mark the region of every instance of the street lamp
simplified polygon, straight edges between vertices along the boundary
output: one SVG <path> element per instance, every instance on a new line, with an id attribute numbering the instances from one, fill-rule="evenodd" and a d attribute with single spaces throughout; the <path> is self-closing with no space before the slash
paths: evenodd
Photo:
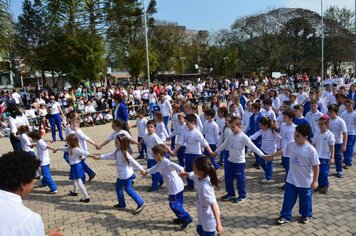
<path id="1" fill-rule="evenodd" d="M 181 63 L 181 74 L 185 73 L 184 72 L 184 63 L 183 63 L 186 58 L 184 57 L 180 57 Z"/>
<path id="2" fill-rule="evenodd" d="M 321 0 L 321 79 L 323 82 L 324 78 L 324 19 L 323 4 L 323 0 Z"/>
<path id="3" fill-rule="evenodd" d="M 228 73 L 227 68 L 227 60 L 230 59 L 226 56 L 224 57 L 223 58 L 225 62 L 225 76 L 227 80 L 227 71 Z"/>
<path id="4" fill-rule="evenodd" d="M 142 0 L 143 11 L 144 15 L 144 22 L 145 38 L 146 54 L 147 73 L 148 83 L 148 88 L 150 88 L 150 72 L 149 57 L 148 40 L 148 35 L 147 22 L 146 11 L 145 4 L 145 0 Z"/>
<path id="5" fill-rule="evenodd" d="M 354 15 L 355 19 L 355 31 L 354 34 L 355 32 L 355 37 L 354 41 L 356 44 L 356 0 L 355 1 L 355 17 Z M 355 73 L 356 75 L 356 48 L 355 50 L 355 54 L 354 57 L 355 55 L 354 61 L 355 59 L 354 66 L 354 77 L 356 77 Z"/>

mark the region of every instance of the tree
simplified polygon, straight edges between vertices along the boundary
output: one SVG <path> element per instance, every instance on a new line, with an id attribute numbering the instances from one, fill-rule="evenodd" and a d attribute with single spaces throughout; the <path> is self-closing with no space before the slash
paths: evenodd
<path id="1" fill-rule="evenodd" d="M 11 41 L 12 43 L 14 33 L 13 28 L 14 23 L 12 19 L 12 16 L 10 12 L 10 4 L 8 0 L 0 0 L 0 56 L 7 58 L 8 58 L 11 50 Z"/>
<path id="2" fill-rule="evenodd" d="M 332 21 L 335 21 L 341 25 L 341 27 L 355 33 L 355 23 L 354 21 L 355 13 L 353 10 L 343 7 L 345 8 L 340 8 L 337 6 L 330 6 L 325 12 L 325 18 Z"/>

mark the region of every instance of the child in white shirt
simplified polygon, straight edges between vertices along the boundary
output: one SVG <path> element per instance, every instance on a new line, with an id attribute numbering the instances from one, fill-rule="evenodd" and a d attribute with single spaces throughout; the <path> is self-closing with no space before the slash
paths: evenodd
<path id="1" fill-rule="evenodd" d="M 145 114 L 144 110 L 140 109 L 139 109 L 137 114 L 138 116 L 136 120 L 136 124 L 130 127 L 132 128 L 137 127 L 138 137 L 137 142 L 140 142 L 147 133 L 147 128 L 146 130 L 147 124 L 147 120 L 144 118 Z M 139 152 L 139 157 L 136 159 L 143 159 L 144 157 L 144 151 L 146 154 L 147 157 L 147 148 L 145 144 L 146 143 L 141 143 L 141 148 Z"/>
<path id="2" fill-rule="evenodd" d="M 100 155 L 100 158 L 94 158 L 97 159 L 112 160 L 116 160 L 117 172 L 116 191 L 118 200 L 118 204 L 114 205 L 114 208 L 118 209 L 122 209 L 126 208 L 126 204 L 123 193 L 123 187 L 128 195 L 136 202 L 137 206 L 136 211 L 135 209 L 134 214 L 140 213 L 143 209 L 145 205 L 144 201 L 139 194 L 136 193 L 132 187 L 132 183 L 135 178 L 134 170 L 140 170 L 143 175 L 145 173 L 144 168 L 136 161 L 132 157 L 129 153 L 130 140 L 124 134 L 120 134 L 115 137 L 115 141 L 116 151 L 109 153 Z"/>
<path id="3" fill-rule="evenodd" d="M 168 189 L 169 195 L 169 205 L 171 209 L 175 214 L 178 217 L 172 221 L 175 224 L 180 224 L 182 229 L 186 228 L 193 220 L 189 213 L 184 209 L 183 204 L 183 196 L 184 184 L 182 180 L 178 175 L 178 173 L 184 172 L 184 168 L 181 166 L 175 163 L 164 157 L 169 151 L 164 144 L 156 144 L 152 149 L 153 155 L 155 160 L 158 163 L 146 171 L 147 172 L 143 175 L 152 174 L 159 172 L 161 173 L 166 184 Z"/>
<path id="4" fill-rule="evenodd" d="M 162 114 L 160 111 L 155 111 L 154 114 L 154 119 L 156 123 L 156 133 L 160 139 L 164 142 L 165 142 L 168 137 L 169 139 L 169 135 L 165 126 Z"/>
<path id="5" fill-rule="evenodd" d="M 211 150 L 214 151 L 216 150 L 216 145 L 218 141 L 219 137 L 219 128 L 217 124 L 213 119 L 215 115 L 215 111 L 212 109 L 210 109 L 205 111 L 205 117 L 206 121 L 203 125 L 203 134 L 210 147 Z M 216 158 L 214 157 L 210 157 L 213 165 L 215 169 L 219 169 L 220 167 L 218 163 L 216 162 Z M 209 156 L 209 155 L 207 151 L 205 151 L 205 155 Z"/>
<path id="6" fill-rule="evenodd" d="M 188 129 L 184 120 L 185 118 L 185 117 L 184 113 L 179 113 L 178 116 L 178 124 L 175 128 L 171 134 L 172 139 L 177 136 L 178 137 L 178 141 L 187 131 L 188 133 Z M 184 143 L 177 151 L 177 158 L 180 166 L 184 167 L 185 166 L 185 162 L 184 157 L 186 150 L 186 146 Z"/>
<path id="7" fill-rule="evenodd" d="M 356 139 L 356 111 L 353 110 L 355 102 L 355 101 L 351 99 L 347 99 L 345 103 L 346 111 L 341 114 L 340 117 L 345 121 L 347 129 L 347 143 L 346 150 L 344 153 L 344 168 L 347 169 L 352 166 L 352 158 L 353 156 Z"/>
<path id="8" fill-rule="evenodd" d="M 36 158 L 35 152 L 34 151 L 33 146 L 30 140 L 30 139 L 27 134 L 29 131 L 29 127 L 26 125 L 21 125 L 18 127 L 18 131 L 17 133 L 19 136 L 20 141 L 22 149 L 22 151 L 27 152 L 33 157 Z"/>
<path id="9" fill-rule="evenodd" d="M 321 193 L 326 194 L 328 190 L 329 184 L 328 180 L 330 164 L 334 164 L 334 151 L 335 139 L 333 133 L 328 129 L 329 125 L 329 121 L 328 116 L 324 115 L 319 121 L 319 130 L 312 139 L 312 142 L 316 149 L 319 157 L 320 165 L 320 169 L 318 181 L 319 187 L 315 190 Z"/>

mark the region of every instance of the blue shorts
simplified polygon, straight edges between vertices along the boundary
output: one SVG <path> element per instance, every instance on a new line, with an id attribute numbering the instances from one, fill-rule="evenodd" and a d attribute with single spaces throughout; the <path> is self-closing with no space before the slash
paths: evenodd
<path id="1" fill-rule="evenodd" d="M 72 165 L 70 165 L 70 179 L 80 179 L 84 176 L 84 172 L 82 167 L 82 163 L 80 161 L 79 163 Z"/>

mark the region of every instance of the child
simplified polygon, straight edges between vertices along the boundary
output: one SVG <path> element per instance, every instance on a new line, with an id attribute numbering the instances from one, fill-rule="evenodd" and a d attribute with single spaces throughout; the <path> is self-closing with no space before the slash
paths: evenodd
<path id="1" fill-rule="evenodd" d="M 259 121 L 263 116 L 261 111 L 260 113 L 261 104 L 256 102 L 251 105 L 251 112 L 253 113 L 250 118 L 248 124 L 245 125 L 244 133 L 248 136 L 250 136 L 254 134 L 260 130 Z M 255 155 L 255 162 L 253 165 L 256 169 L 260 169 L 259 158 L 259 157 L 256 153 Z M 261 146 L 262 139 L 263 138 L 259 137 L 255 140 L 253 140 L 253 142 L 259 149 Z"/>
<path id="2" fill-rule="evenodd" d="M 118 209 L 122 209 L 126 208 L 126 204 L 123 193 L 123 187 L 128 195 L 134 200 L 137 205 L 137 207 L 133 214 L 137 214 L 141 212 L 145 206 L 145 202 L 144 201 L 139 194 L 136 193 L 132 187 L 132 182 L 136 177 L 133 170 L 140 170 L 143 175 L 145 173 L 144 168 L 136 161 L 132 157 L 129 153 L 129 148 L 130 142 L 128 138 L 124 134 L 120 134 L 116 136 L 115 141 L 116 151 L 109 153 L 100 155 L 100 158 L 95 158 L 96 160 L 100 159 L 109 160 L 116 160 L 117 171 L 118 173 L 116 183 L 116 191 L 118 200 L 118 204 L 114 205 L 114 208 Z"/>
<path id="3" fill-rule="evenodd" d="M 147 149 L 147 167 L 148 169 L 152 167 L 158 163 L 154 160 L 152 149 L 155 145 L 164 143 L 158 136 L 155 132 L 156 125 L 154 121 L 152 120 L 151 120 L 147 122 L 147 133 L 143 138 L 138 144 L 138 149 L 140 152 L 141 148 L 141 144 L 145 142 Z M 148 190 L 148 192 L 151 192 L 158 191 L 159 187 L 163 186 L 163 178 L 161 174 L 160 173 L 156 173 L 151 175 L 152 182 L 151 186 Z"/>
<path id="4" fill-rule="evenodd" d="M 139 109 L 137 115 L 138 113 L 138 116 L 136 120 L 136 124 L 130 127 L 132 128 L 137 127 L 138 137 L 137 142 L 140 142 L 147 133 L 146 126 L 147 128 L 147 120 L 143 117 L 145 116 L 145 112 L 143 109 Z M 147 149 L 145 144 L 143 143 L 141 143 L 141 148 L 139 153 L 139 157 L 136 159 L 144 159 L 144 151 L 146 154 L 147 157 Z"/>
<path id="5" fill-rule="evenodd" d="M 219 128 L 219 134 L 221 133 L 223 128 L 224 128 L 225 124 L 225 119 L 227 116 L 228 112 L 226 107 L 219 107 L 217 111 L 216 125 L 217 124 Z"/>
<path id="6" fill-rule="evenodd" d="M 211 163 L 210 158 L 203 156 L 198 156 L 194 161 L 193 168 L 193 172 L 187 173 L 182 173 L 181 176 L 187 176 L 195 182 L 196 188 L 196 196 L 197 214 L 198 220 L 196 230 L 199 236 L 211 235 L 215 235 L 216 230 L 219 235 L 223 234 L 223 228 L 221 223 L 220 214 L 219 208 L 217 203 L 214 191 L 214 187 L 219 188 L 219 184 L 216 172 Z"/>
<path id="7" fill-rule="evenodd" d="M 177 172 L 184 172 L 184 168 L 172 162 L 164 156 L 169 152 L 165 145 L 161 144 L 156 144 L 152 149 L 153 155 L 157 164 L 152 167 L 146 171 L 145 176 L 148 174 L 153 174 L 159 172 L 161 173 L 166 184 L 168 189 L 169 195 L 169 204 L 171 209 L 175 214 L 178 217 L 172 221 L 175 224 L 180 224 L 182 229 L 186 228 L 193 220 L 189 213 L 183 208 L 183 196 L 184 184 L 182 180 L 178 175 Z"/>
<path id="8" fill-rule="evenodd" d="M 293 119 L 293 123 L 297 125 L 297 126 L 301 124 L 308 124 L 309 126 L 309 122 L 303 115 L 303 106 L 298 104 L 299 105 L 295 105 L 293 108 L 295 115 L 295 117 Z"/>
<path id="9" fill-rule="evenodd" d="M 171 131 L 173 132 L 179 125 L 178 116 L 180 113 L 180 106 L 177 104 L 173 104 L 172 108 L 173 110 L 173 112 L 171 124 Z M 175 135 L 171 135 L 171 149 L 172 151 L 175 147 L 175 143 L 176 137 Z"/>
<path id="10" fill-rule="evenodd" d="M 105 124 L 105 122 L 103 114 L 101 112 L 97 111 L 94 115 L 94 119 L 95 125 L 100 125 Z"/>
<path id="11" fill-rule="evenodd" d="M 164 142 L 165 142 L 168 137 L 169 139 L 169 135 L 165 126 L 163 117 L 161 112 L 159 111 L 155 111 L 154 114 L 154 118 L 156 125 L 156 133 L 160 139 Z"/>
<path id="12" fill-rule="evenodd" d="M 319 157 L 320 165 L 320 169 L 318 181 L 319 187 L 315 190 L 320 193 L 325 194 L 327 193 L 329 184 L 328 180 L 330 164 L 334 164 L 334 151 L 335 139 L 333 133 L 329 129 L 329 120 L 327 116 L 323 115 L 320 119 L 318 123 L 320 131 L 317 132 L 312 139 L 312 142 L 316 149 Z"/>
<path id="13" fill-rule="evenodd" d="M 104 141 L 101 145 L 98 145 L 97 149 L 100 150 L 109 143 L 114 140 L 118 136 L 116 135 L 122 134 L 126 136 L 130 141 L 131 142 L 137 145 L 139 143 L 135 141 L 130 134 L 130 133 L 123 129 L 124 125 L 124 122 L 119 120 L 115 120 L 113 121 L 112 122 L 112 128 L 114 131 L 108 138 L 108 139 Z"/>
<path id="14" fill-rule="evenodd" d="M 18 127 L 18 131 L 17 133 L 19 136 L 20 141 L 21 145 L 22 151 L 27 152 L 34 158 L 36 158 L 35 152 L 34 151 L 33 146 L 27 134 L 29 131 L 29 127 L 26 125 L 22 125 Z"/>
<path id="15" fill-rule="evenodd" d="M 280 137 L 275 126 L 274 126 L 272 121 L 271 119 L 266 117 L 262 117 L 259 121 L 260 130 L 251 136 L 250 137 L 251 140 L 256 140 L 260 135 L 262 138 L 261 149 L 266 155 L 273 153 L 278 149 L 280 148 Z M 273 163 L 272 161 L 268 162 L 264 161 L 260 156 L 260 164 L 263 169 L 265 173 L 264 177 L 261 181 L 261 183 L 269 183 L 272 177 L 273 167 Z"/>
<path id="16" fill-rule="evenodd" d="M 283 112 L 283 119 L 284 123 L 281 125 L 279 134 L 281 138 L 281 149 L 284 149 L 290 141 L 293 141 L 296 126 L 293 122 L 293 119 L 295 115 L 293 110 L 292 109 L 288 109 Z M 289 169 L 289 165 L 290 157 L 288 156 L 284 156 L 283 154 L 282 159 L 282 164 L 285 169 L 285 179 L 283 180 L 286 180 Z M 285 186 L 284 184 L 281 188 L 284 190 Z"/>
<path id="17" fill-rule="evenodd" d="M 241 131 L 241 120 L 235 117 L 232 117 L 229 124 L 232 132 L 222 144 L 218 147 L 216 151 L 213 155 L 215 156 L 223 150 L 226 149 L 225 173 L 225 182 L 227 194 L 221 198 L 223 201 L 227 201 L 231 200 L 235 203 L 242 203 L 246 199 L 245 182 L 245 170 L 246 166 L 245 151 L 245 146 L 247 146 L 260 156 L 264 155 L 262 151 L 256 147 L 248 136 Z M 238 198 L 235 198 L 235 193 L 233 185 L 234 178 L 237 180 Z"/>
<path id="18" fill-rule="evenodd" d="M 86 113 L 85 117 L 84 118 L 84 127 L 87 127 L 94 126 L 94 121 L 92 115 L 91 117 L 91 113 Z"/>
<path id="19" fill-rule="evenodd" d="M 356 137 L 356 111 L 353 110 L 354 105 L 355 101 L 351 99 L 347 99 L 345 103 L 346 111 L 342 113 L 340 117 L 345 121 L 347 129 L 347 143 L 346 150 L 344 153 L 344 169 L 348 169 L 352 164 L 352 159 L 355 145 Z"/>
<path id="20" fill-rule="evenodd" d="M 227 138 L 232 132 L 230 126 L 230 121 L 233 116 L 231 113 L 229 113 L 226 118 L 225 121 L 225 125 L 220 135 L 218 140 L 217 147 L 218 147 L 224 143 L 224 142 Z M 221 151 L 220 156 L 219 164 L 220 166 L 226 163 L 228 156 L 227 149 L 226 151 L 225 149 Z M 224 169 L 226 173 L 226 166 L 224 166 Z"/>
<path id="21" fill-rule="evenodd" d="M 104 116 L 105 123 L 106 122 L 111 122 L 113 120 L 112 111 L 111 109 L 108 109 Z"/>
<path id="22" fill-rule="evenodd" d="M 319 131 L 319 127 L 318 124 L 319 120 L 323 115 L 318 109 L 318 104 L 317 100 L 313 99 L 311 101 L 310 99 L 310 104 L 311 110 L 308 112 L 307 113 L 305 117 L 308 121 L 312 129 L 312 133 L 315 134 Z"/>
<path id="23" fill-rule="evenodd" d="M 88 193 L 82 181 L 82 178 L 84 175 L 82 160 L 83 157 L 95 157 L 88 152 L 80 148 L 79 140 L 77 136 L 74 134 L 69 134 L 66 138 L 67 143 L 68 147 L 64 147 L 57 149 L 56 149 L 52 152 L 56 153 L 59 150 L 64 152 L 68 152 L 69 154 L 70 173 L 70 177 L 73 181 L 73 191 L 70 191 L 69 194 L 71 196 L 78 196 L 77 190 L 79 186 L 79 188 L 84 196 L 84 198 L 80 198 L 80 202 L 90 203 L 90 198 Z"/>
<path id="24" fill-rule="evenodd" d="M 291 103 L 290 108 L 293 109 L 295 105 L 298 105 L 298 102 L 296 100 L 296 96 L 295 95 L 291 95 L 290 97 L 290 101 Z"/>
<path id="25" fill-rule="evenodd" d="M 198 115 L 197 114 L 197 106 L 196 106 L 192 103 L 188 103 L 183 106 L 185 107 L 183 107 L 186 114 L 187 115 L 194 114 L 192 115 L 196 116 L 196 128 L 200 131 L 204 130 L 203 129 L 203 125 L 202 121 Z"/>
<path id="26" fill-rule="evenodd" d="M 159 97 L 159 101 L 158 104 L 160 108 L 160 112 L 161 112 L 164 124 L 165 129 L 166 127 L 166 132 L 168 133 L 170 132 L 168 126 L 169 120 L 172 115 L 172 107 L 170 103 L 167 98 L 166 99 L 165 93 L 161 93 Z"/>
<path id="27" fill-rule="evenodd" d="M 188 129 L 185 122 L 185 117 L 184 113 L 179 113 L 178 116 L 178 124 L 175 128 L 171 134 L 172 137 L 178 136 L 178 141 L 187 131 L 188 133 Z M 177 151 L 177 158 L 180 166 L 184 167 L 185 165 L 184 157 L 186 150 L 186 144 L 184 143 Z"/>
<path id="28" fill-rule="evenodd" d="M 86 141 L 87 141 L 95 147 L 98 148 L 98 147 L 96 144 L 96 143 L 83 133 L 83 131 L 79 128 L 80 124 L 80 119 L 76 118 L 77 119 L 72 120 L 70 124 L 70 128 L 73 132 L 78 138 L 78 140 L 80 147 L 83 151 L 88 152 L 88 149 Z M 86 155 L 82 156 L 81 163 L 83 167 L 84 172 L 88 174 L 89 176 L 89 182 L 93 180 L 96 175 L 96 174 L 85 162 L 85 161 Z"/>
<path id="29" fill-rule="evenodd" d="M 49 193 L 54 194 L 56 194 L 58 189 L 56 184 L 53 179 L 50 172 L 50 161 L 48 149 L 54 150 L 54 149 L 47 145 L 42 139 L 40 133 L 36 132 L 32 131 L 34 132 L 29 133 L 29 137 L 33 140 L 32 141 L 36 143 L 37 151 L 39 160 L 41 161 L 41 169 L 43 177 L 41 181 L 42 185 L 44 186 L 48 186 L 50 189 Z"/>
<path id="30" fill-rule="evenodd" d="M 263 108 L 261 112 L 262 112 L 263 116 L 264 116 L 271 119 L 274 124 L 275 124 L 276 120 L 276 116 L 274 112 L 271 107 L 272 105 L 272 100 L 269 98 L 267 98 L 263 100 Z"/>
<path id="31" fill-rule="evenodd" d="M 205 138 L 208 143 L 211 150 L 215 152 L 217 141 L 218 143 L 219 135 L 219 128 L 217 124 L 213 119 L 215 115 L 215 111 L 212 109 L 210 109 L 204 112 L 206 121 L 203 125 L 203 134 Z M 210 157 L 213 165 L 215 169 L 219 169 L 219 165 L 216 161 L 216 157 Z M 205 150 L 205 155 L 209 156 L 209 154 Z M 225 117 L 224 120 L 225 122 Z"/>
<path id="32" fill-rule="evenodd" d="M 184 157 L 185 161 L 185 171 L 192 171 L 193 163 L 194 159 L 203 154 L 202 153 L 201 147 L 204 147 L 210 155 L 212 152 L 210 146 L 204 138 L 201 132 L 197 129 L 196 125 L 197 121 L 197 118 L 195 114 L 190 114 L 185 117 L 185 119 L 188 131 L 181 136 L 178 143 L 175 148 L 172 152 L 175 153 L 183 146 L 186 145 L 186 152 Z M 190 190 L 194 189 L 194 182 L 188 178 L 188 183 L 185 189 Z"/>
<path id="33" fill-rule="evenodd" d="M 309 222 L 310 217 L 312 217 L 312 190 L 316 189 L 318 185 L 319 167 L 320 162 L 319 161 L 317 151 L 308 141 L 308 137 L 311 132 L 311 127 L 307 124 L 303 124 L 296 127 L 294 138 L 294 140 L 288 143 L 284 150 L 280 150 L 270 155 L 270 157 L 263 157 L 267 161 L 271 161 L 273 158 L 281 155 L 290 157 L 290 168 L 288 172 L 285 187 L 283 206 L 279 216 L 276 220 L 277 225 L 284 224 L 290 222 L 292 218 L 292 210 L 296 202 L 298 195 L 299 197 L 299 212 L 301 215 L 300 222 L 305 224 Z"/>
<path id="34" fill-rule="evenodd" d="M 199 117 L 202 123 L 203 124 L 204 124 L 206 120 L 205 121 L 205 116 L 204 114 L 206 110 L 210 109 L 210 107 L 208 103 L 206 103 L 202 105 L 202 113 Z"/>
<path id="35" fill-rule="evenodd" d="M 330 131 L 334 134 L 335 140 L 335 155 L 334 153 L 336 172 L 336 177 L 341 178 L 343 177 L 342 162 L 342 153 L 346 151 L 347 141 L 347 129 L 345 121 L 338 116 L 338 106 L 334 104 L 330 105 L 329 104 L 328 111 L 330 119 L 329 123 L 330 125 Z"/>

